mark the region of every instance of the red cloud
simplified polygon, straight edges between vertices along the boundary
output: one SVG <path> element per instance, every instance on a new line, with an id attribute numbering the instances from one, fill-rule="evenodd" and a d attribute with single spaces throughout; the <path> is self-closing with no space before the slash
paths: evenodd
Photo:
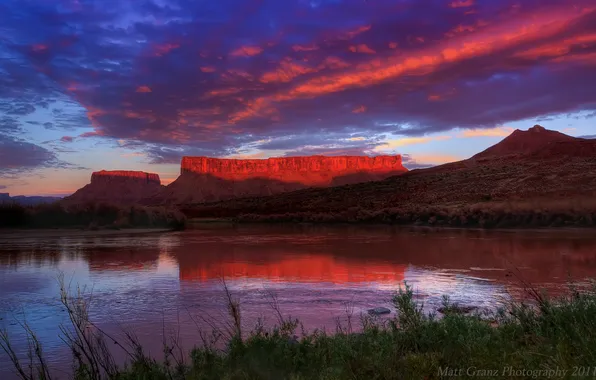
<path id="1" fill-rule="evenodd" d="M 351 45 L 349 49 L 351 52 L 355 52 L 369 54 L 374 54 L 377 52 L 376 51 L 372 49 L 365 44 L 359 44 L 361 45 L 352 46 Z"/>
<path id="2" fill-rule="evenodd" d="M 449 5 L 451 8 L 455 8 L 470 7 L 474 5 L 475 1 L 473 0 L 456 0 L 449 4 Z"/>
<path id="3" fill-rule="evenodd" d="M 318 46 L 313 44 L 314 45 L 309 45 L 305 46 L 301 45 L 296 45 L 292 46 L 292 50 L 297 51 L 295 52 L 304 51 L 314 51 L 319 49 L 319 47 Z"/>
<path id="4" fill-rule="evenodd" d="M 40 52 L 48 50 L 48 46 L 44 44 L 34 44 L 33 46 L 32 44 L 31 50 L 35 52 Z"/>
<path id="5" fill-rule="evenodd" d="M 138 86 L 136 90 L 137 93 L 151 93 L 152 91 L 150 87 L 146 86 Z"/>
<path id="6" fill-rule="evenodd" d="M 158 56 L 160 57 L 167 54 L 171 51 L 180 47 L 180 44 L 176 43 L 167 43 L 163 44 L 153 45 L 153 54 L 154 56 Z"/>
<path id="7" fill-rule="evenodd" d="M 256 46 L 244 46 L 235 50 L 230 53 L 230 56 L 235 57 L 250 57 L 255 56 L 261 54 L 264 50 L 260 47 Z"/>
<path id="8" fill-rule="evenodd" d="M 383 61 L 374 60 L 359 66 L 355 69 L 331 75 L 323 75 L 298 84 L 287 90 L 279 92 L 271 96 L 255 99 L 246 110 L 233 114 L 230 119 L 236 122 L 255 115 L 262 115 L 260 107 L 271 107 L 273 102 L 286 102 L 298 99 L 312 98 L 356 88 L 364 88 L 408 75 L 416 75 L 423 76 L 438 71 L 445 65 L 452 65 L 506 51 L 512 51 L 511 55 L 515 56 L 515 50 L 525 51 L 525 45 L 549 38 L 557 38 L 558 34 L 564 33 L 567 26 L 580 18 L 586 11 L 579 12 L 575 9 L 568 8 L 543 11 L 539 10 L 533 16 L 531 25 L 526 22 L 528 15 L 521 15 L 516 19 L 512 19 L 507 23 L 494 25 L 475 33 L 432 45 L 417 51 L 412 51 L 408 54 L 399 53 Z M 583 40 L 588 40 L 584 35 Z"/>
<path id="9" fill-rule="evenodd" d="M 103 134 L 102 132 L 98 131 L 92 131 L 90 132 L 86 132 L 78 136 L 82 138 L 95 137 L 102 136 Z"/>

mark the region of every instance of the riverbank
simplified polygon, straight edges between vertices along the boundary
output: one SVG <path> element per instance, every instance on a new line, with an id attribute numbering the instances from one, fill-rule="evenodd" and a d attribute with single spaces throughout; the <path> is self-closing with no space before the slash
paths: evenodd
<path id="1" fill-rule="evenodd" d="M 452 205 L 400 206 L 377 209 L 369 209 L 359 206 L 329 211 L 313 209 L 301 211 L 291 211 L 297 208 L 289 204 L 286 212 L 277 212 L 282 207 L 250 207 L 251 199 L 241 199 L 219 204 L 208 204 L 182 208 L 182 212 L 194 223 L 287 223 L 338 224 L 382 224 L 425 227 L 499 229 L 536 229 L 553 228 L 560 229 L 592 228 L 596 227 L 596 204 L 591 200 L 542 200 L 528 201 L 486 202 L 467 205 L 456 204 Z"/>
<path id="2" fill-rule="evenodd" d="M 111 229 L 85 230 L 73 228 L 60 228 L 58 229 L 4 229 L 0 230 L 0 240 L 5 239 L 43 238 L 49 238 L 60 237 L 66 235 L 69 237 L 82 237 L 132 235 L 142 235 L 166 233 L 175 231 L 177 230 L 166 228 L 139 228 Z"/>
<path id="3" fill-rule="evenodd" d="M 5 229 L 54 229 L 59 228 L 82 229 L 94 231 L 109 230 L 125 230 L 137 228 L 184 229 L 186 222 L 186 217 L 176 209 L 162 207 L 128 206 L 99 202 L 69 204 L 58 202 L 57 203 L 32 206 L 23 206 L 15 204 L 0 204 L 0 230 Z"/>
<path id="4" fill-rule="evenodd" d="M 416 301 L 412 288 L 406 286 L 393 297 L 394 310 L 388 320 L 372 315 L 361 315 L 360 319 L 337 324 L 335 332 L 316 331 L 312 333 L 301 333 L 300 321 L 285 317 L 273 302 L 273 312 L 278 318 L 278 325 L 270 330 L 258 324 L 251 332 L 242 331 L 242 311 L 239 301 L 226 289 L 228 304 L 228 319 L 212 320 L 213 333 L 202 333 L 203 339 L 188 357 L 164 332 L 163 360 L 156 360 L 146 354 L 130 332 L 121 340 L 103 334 L 88 318 L 87 309 L 79 296 L 73 298 L 62 294 L 62 301 L 72 321 L 74 332 L 65 340 L 72 348 L 76 371 L 73 379 L 99 379 L 101 372 L 118 379 L 138 378 L 162 380 L 184 379 L 437 379 L 451 376 L 499 378 L 551 378 L 594 377 L 593 363 L 596 358 L 596 297 L 593 292 L 581 293 L 571 290 L 567 296 L 556 300 L 548 300 L 531 288 L 532 304 L 514 303 L 490 316 L 471 313 L 463 307 L 453 304 L 445 297 L 440 313 L 427 315 Z M 128 353 L 129 364 L 126 368 L 113 366 L 114 360 L 104 348 L 115 344 Z M 50 372 L 44 367 L 46 353 L 40 351 L 34 361 L 42 374 Z M 10 354 L 9 337 L 5 334 L 0 337 L 0 345 Z M 35 371 L 31 377 L 23 370 L 23 379 L 42 379 Z M 22 367 L 15 361 L 17 372 Z M 362 328 L 353 328 L 358 322 Z"/>

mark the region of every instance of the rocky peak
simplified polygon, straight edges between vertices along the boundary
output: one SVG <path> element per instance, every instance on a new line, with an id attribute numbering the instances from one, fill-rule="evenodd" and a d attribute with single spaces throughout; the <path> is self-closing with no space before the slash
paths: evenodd
<path id="1" fill-rule="evenodd" d="M 151 183 L 159 185 L 161 184 L 160 178 L 158 174 L 154 173 L 148 173 L 141 171 L 110 171 L 102 170 L 97 172 L 93 172 L 91 178 L 91 183 L 119 181 L 132 181 L 142 183 Z"/>
<path id="2" fill-rule="evenodd" d="M 538 125 L 534 125 L 532 128 L 528 129 L 529 132 L 536 133 L 543 132 L 547 131 L 546 128 L 542 127 L 543 126 L 536 124 Z"/>
<path id="3" fill-rule="evenodd" d="M 497 144 L 474 156 L 474 158 L 490 158 L 510 156 L 527 156 L 556 143 L 573 142 L 578 140 L 577 138 L 561 133 L 557 131 L 549 130 L 539 125 L 535 125 L 525 131 L 517 130 Z"/>

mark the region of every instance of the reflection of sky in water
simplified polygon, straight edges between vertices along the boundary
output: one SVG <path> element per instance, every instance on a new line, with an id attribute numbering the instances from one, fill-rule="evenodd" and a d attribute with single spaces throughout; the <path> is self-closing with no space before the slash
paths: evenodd
<path id="1" fill-rule="evenodd" d="M 449 296 L 451 302 L 473 306 L 483 309 L 493 309 L 497 305 L 502 305 L 511 299 L 506 287 L 496 281 L 472 276 L 461 270 L 443 270 L 435 268 L 424 268 L 411 266 L 407 270 L 405 275 L 407 283 L 412 286 L 415 294 L 418 294 L 425 304 L 434 308 L 441 306 L 443 294 Z"/>

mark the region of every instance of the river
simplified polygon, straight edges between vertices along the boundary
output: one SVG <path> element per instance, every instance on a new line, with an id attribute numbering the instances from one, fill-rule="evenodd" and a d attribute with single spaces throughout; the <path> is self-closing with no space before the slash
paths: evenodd
<path id="1" fill-rule="evenodd" d="M 26 340 L 21 322 L 25 321 L 38 336 L 55 373 L 67 373 L 71 362 L 70 353 L 61 338 L 60 325 L 67 323 L 67 314 L 59 301 L 59 278 L 61 273 L 73 292 L 80 285 L 90 297 L 90 319 L 111 335 L 120 336 L 123 330 L 132 330 L 151 355 L 160 357 L 163 335 L 176 337 L 185 350 L 200 342 L 198 329 L 209 330 L 210 320 L 220 323 L 227 318 L 223 282 L 240 302 L 244 330 L 251 330 L 260 318 L 266 326 L 274 324 L 278 315 L 271 306 L 276 302 L 282 315 L 298 318 L 309 332 L 318 327 L 333 333 L 339 320 L 344 327 L 350 320 L 356 330 L 361 316 L 370 308 L 381 306 L 391 308 L 391 296 L 405 280 L 414 287 L 416 296 L 429 312 L 441 305 L 443 295 L 449 295 L 452 301 L 488 311 L 525 297 L 524 282 L 553 294 L 563 292 L 570 278 L 584 286 L 596 275 L 596 236 L 590 231 L 496 231 L 407 229 L 382 226 L 212 226 L 194 227 L 180 232 L 135 235 L 69 236 L 68 231 L 59 236 L 36 236 L 34 232 L 16 239 L 0 235 L 0 327 L 6 329 L 16 350 L 21 354 L 25 352 Z M 0 350 L 0 379 L 10 379 L 14 376 L 7 356 Z"/>

